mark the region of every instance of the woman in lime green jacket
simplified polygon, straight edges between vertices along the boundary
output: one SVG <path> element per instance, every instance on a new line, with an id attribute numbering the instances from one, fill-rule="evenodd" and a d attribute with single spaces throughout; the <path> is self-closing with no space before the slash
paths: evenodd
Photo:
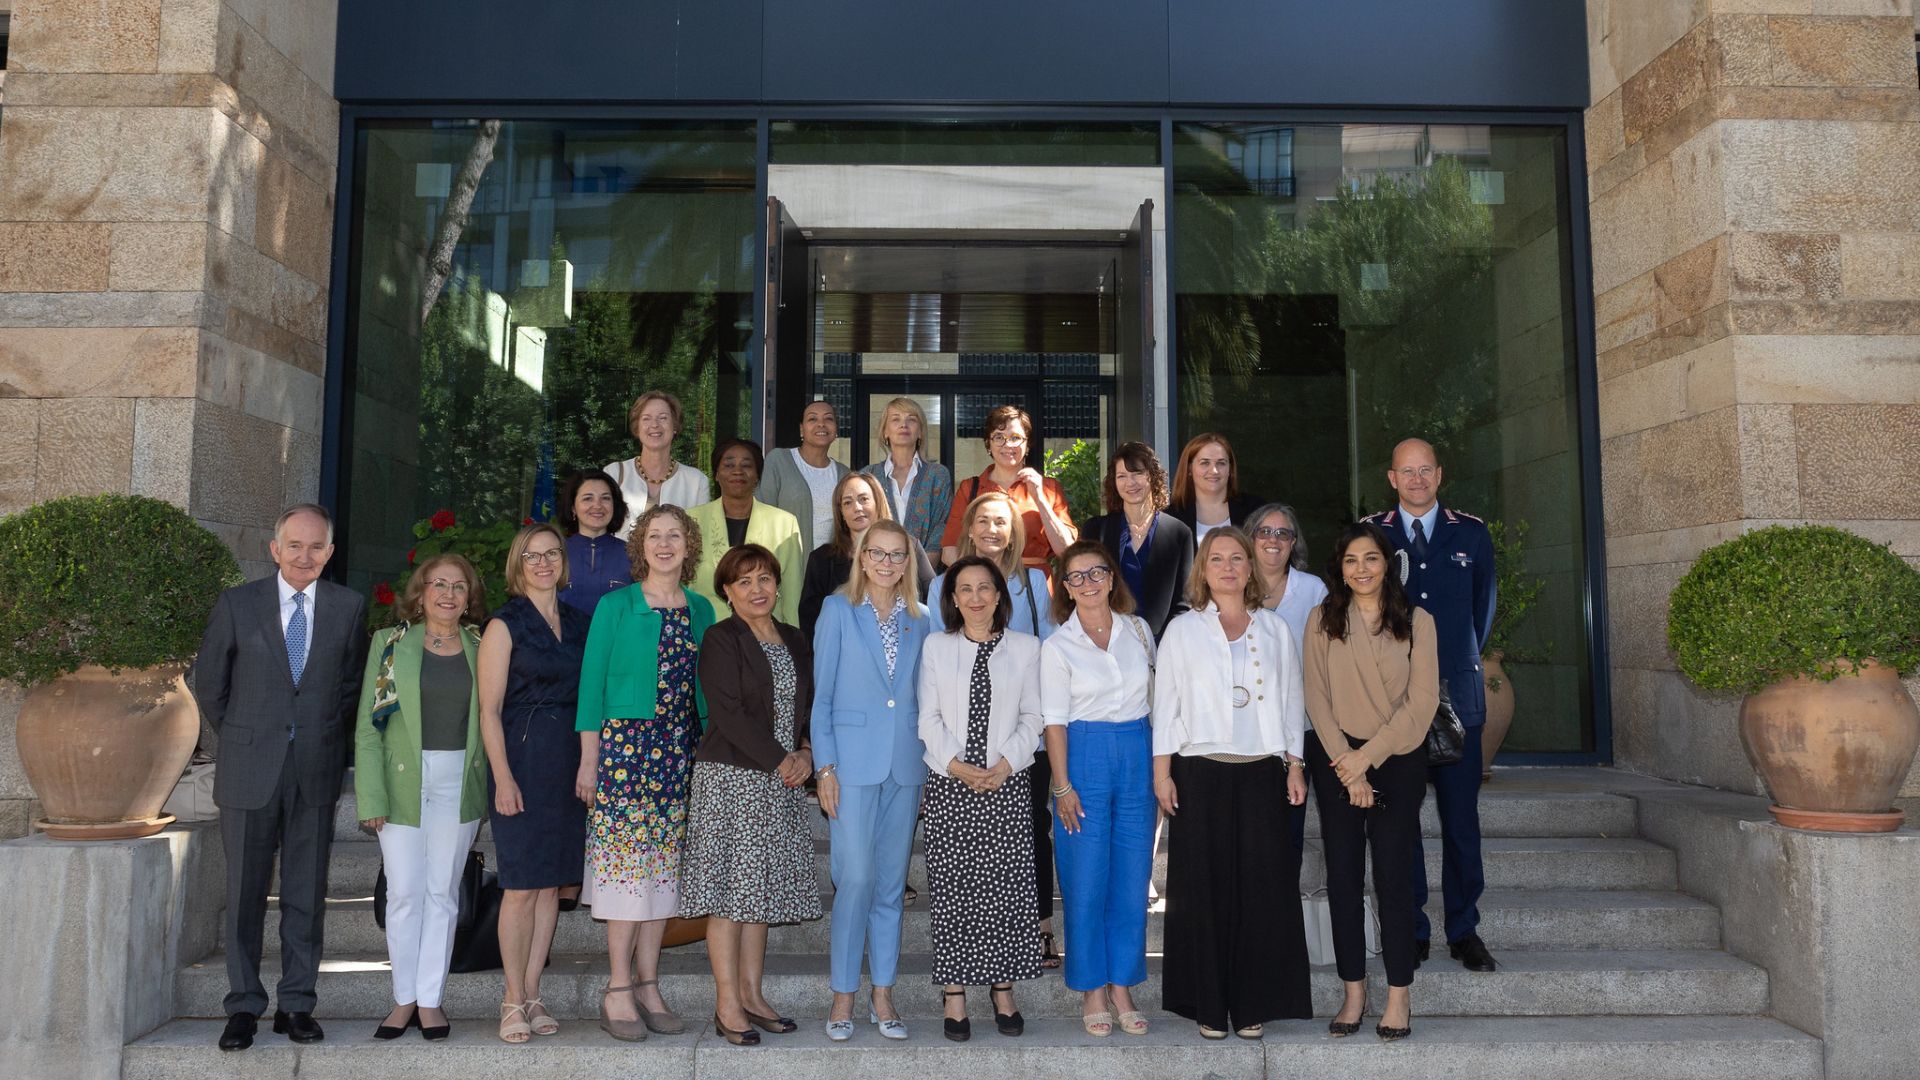
<path id="1" fill-rule="evenodd" d="M 629 536 L 628 553 L 636 583 L 603 595 L 596 607 L 584 649 L 575 726 L 581 737 L 581 756 L 575 791 L 589 807 L 583 900 L 606 925 L 611 978 L 600 1002 L 601 1027 L 616 1039 L 635 1042 L 651 1033 L 677 1034 L 686 1030 L 658 989 L 658 961 L 667 919 L 680 911 L 679 870 L 691 764 L 707 710 L 696 676 L 699 643 L 714 619 L 713 606 L 688 586 L 703 549 L 701 534 L 684 509 L 662 503 L 643 513 Z"/>
<path id="2" fill-rule="evenodd" d="M 426 1039 L 445 1039 L 450 1029 L 441 1004 L 458 914 L 457 885 L 486 806 L 486 772 L 474 672 L 478 638 L 473 628 L 487 611 L 479 577 L 467 559 L 452 553 L 432 557 L 413 574 L 396 610 L 403 621 L 374 635 L 363 684 L 355 736 L 355 791 L 360 822 L 377 833 L 387 879 L 386 929 L 396 1006 L 373 1034 L 380 1039 L 395 1039 L 410 1027 L 419 1027 Z"/>

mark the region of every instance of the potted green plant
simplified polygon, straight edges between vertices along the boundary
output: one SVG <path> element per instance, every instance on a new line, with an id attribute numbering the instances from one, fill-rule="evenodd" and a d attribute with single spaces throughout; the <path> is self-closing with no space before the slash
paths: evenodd
<path id="1" fill-rule="evenodd" d="M 242 579 L 237 563 L 222 541 L 170 503 L 139 496 L 103 495 L 55 499 L 0 521 L 0 677 L 29 689 L 18 718 L 16 738 L 25 773 L 47 816 L 36 825 L 59 839 L 107 839 L 151 835 L 173 820 L 160 812 L 197 743 L 201 719 L 183 675 L 199 646 L 217 595 Z"/>
<path id="2" fill-rule="evenodd" d="M 1482 655 L 1482 670 L 1486 699 L 1486 717 L 1482 737 L 1483 781 L 1492 779 L 1491 765 L 1509 733 L 1517 705 L 1512 682 L 1504 667 L 1505 662 L 1529 662 L 1543 658 L 1513 645 L 1514 630 L 1534 609 L 1545 586 L 1544 580 L 1523 567 L 1529 523 L 1521 518 L 1510 522 L 1491 520 L 1487 522 L 1495 551 L 1496 603 L 1491 629 Z"/>
<path id="3" fill-rule="evenodd" d="M 1891 807 L 1920 743 L 1920 714 L 1899 679 L 1920 663 L 1920 573 L 1886 548 L 1836 527 L 1803 525 L 1767 527 L 1708 548 L 1678 584 L 1670 599 L 1668 640 L 1682 674 L 1704 690 L 1744 694 L 1739 729 L 1748 756 L 1776 803 L 1771 812 L 1784 825 L 1836 831 L 1892 831 L 1903 817 Z"/>

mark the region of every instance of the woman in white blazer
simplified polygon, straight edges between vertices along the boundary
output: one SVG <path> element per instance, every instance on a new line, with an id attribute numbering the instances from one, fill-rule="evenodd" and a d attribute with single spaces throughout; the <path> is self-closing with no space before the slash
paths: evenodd
<path id="1" fill-rule="evenodd" d="M 1262 606 L 1263 591 L 1253 542 L 1237 528 L 1219 526 L 1201 541 L 1188 591 L 1192 610 L 1173 619 L 1159 647 L 1152 710 L 1155 792 L 1169 823 L 1162 1008 L 1197 1022 L 1205 1038 L 1261 1038 L 1266 1020 L 1312 1016 L 1304 925 L 1298 897 L 1299 863 L 1290 857 L 1291 816 L 1303 812 L 1305 785 L 1301 764 L 1306 722 L 1300 653 L 1284 620 Z"/>
<path id="2" fill-rule="evenodd" d="M 1025 1024 L 1013 1001 L 1013 981 L 1040 976 L 1027 771 L 1043 728 L 1038 679 L 1040 639 L 1007 629 L 1012 607 L 1004 577 L 993 561 L 972 555 L 958 560 L 947 572 L 939 602 L 947 631 L 931 635 L 923 648 L 919 681 L 919 731 L 931 775 L 924 796 L 928 883 L 932 898 L 933 981 L 944 984 L 945 1037 L 958 1042 L 970 1037 L 964 986 L 990 984 L 997 1031 L 1006 1036 L 1020 1035 Z"/>

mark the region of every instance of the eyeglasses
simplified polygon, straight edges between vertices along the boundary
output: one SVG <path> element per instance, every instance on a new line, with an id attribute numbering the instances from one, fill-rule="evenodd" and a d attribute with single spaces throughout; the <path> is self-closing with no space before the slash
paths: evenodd
<path id="1" fill-rule="evenodd" d="M 469 585 L 464 581 L 449 581 L 437 579 L 429 582 L 427 587 L 430 589 L 455 595 L 464 594 L 469 591 Z"/>
<path id="2" fill-rule="evenodd" d="M 1001 447 L 1025 445 L 1029 439 L 1023 435 L 1018 436 L 996 433 L 988 438 L 991 445 Z"/>
<path id="3" fill-rule="evenodd" d="M 1089 583 L 1098 584 L 1106 582 L 1111 576 L 1111 572 L 1103 566 L 1069 572 L 1063 575 L 1063 580 L 1071 587 L 1078 588 Z"/>
<path id="4" fill-rule="evenodd" d="M 1286 527 L 1268 527 L 1264 526 L 1254 529 L 1254 535 L 1259 539 L 1275 539 L 1288 542 L 1296 540 L 1296 534 L 1293 529 Z"/>
<path id="5" fill-rule="evenodd" d="M 1405 467 L 1395 470 L 1400 477 L 1407 479 L 1431 479 L 1437 474 L 1438 470 L 1435 466 L 1423 466 L 1421 467 Z"/>
<path id="6" fill-rule="evenodd" d="M 552 564 L 561 561 L 565 555 L 562 549 L 557 548 L 541 552 L 527 551 L 521 555 L 522 561 L 530 565 L 537 564 Z"/>
<path id="7" fill-rule="evenodd" d="M 908 557 L 908 551 L 888 551 L 871 547 L 863 549 L 865 554 L 876 562 L 892 565 L 899 565 L 904 564 Z"/>

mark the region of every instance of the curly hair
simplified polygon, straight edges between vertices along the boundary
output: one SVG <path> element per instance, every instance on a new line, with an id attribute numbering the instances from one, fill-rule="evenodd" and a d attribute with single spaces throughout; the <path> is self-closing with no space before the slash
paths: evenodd
<path id="1" fill-rule="evenodd" d="M 627 542 L 627 554 L 634 571 L 633 577 L 636 583 L 645 581 L 649 567 L 645 556 L 644 541 L 648 528 L 657 519 L 670 518 L 680 526 L 685 537 L 686 553 L 679 575 L 679 584 L 685 586 L 693 581 L 703 550 L 702 540 L 699 528 L 683 508 L 662 502 L 644 512 L 636 522 Z"/>
<path id="2" fill-rule="evenodd" d="M 1149 504 L 1154 511 L 1166 509 L 1170 496 L 1167 472 L 1152 447 L 1140 441 L 1130 441 L 1117 448 L 1110 457 L 1103 487 L 1104 506 L 1109 513 L 1122 510 L 1124 501 L 1118 493 L 1115 476 L 1117 466 L 1124 463 L 1131 472 L 1147 474 L 1149 479 Z"/>

